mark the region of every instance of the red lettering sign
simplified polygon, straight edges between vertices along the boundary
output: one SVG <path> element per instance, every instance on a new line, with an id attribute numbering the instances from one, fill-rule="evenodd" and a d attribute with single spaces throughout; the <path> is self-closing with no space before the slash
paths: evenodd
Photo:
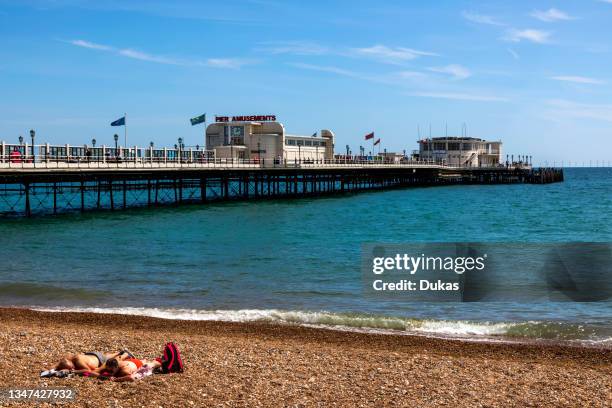
<path id="1" fill-rule="evenodd" d="M 231 121 L 241 122 L 256 121 L 276 121 L 276 115 L 251 115 L 249 116 L 232 116 Z M 216 116 L 215 119 L 216 122 L 229 122 L 231 117 L 226 116 Z"/>

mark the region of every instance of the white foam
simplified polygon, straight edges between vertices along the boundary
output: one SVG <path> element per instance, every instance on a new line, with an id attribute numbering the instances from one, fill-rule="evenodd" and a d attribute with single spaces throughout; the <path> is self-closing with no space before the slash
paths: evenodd
<path id="1" fill-rule="evenodd" d="M 413 328 L 416 332 L 435 333 L 448 335 L 469 336 L 501 336 L 507 334 L 509 329 L 519 324 L 520 323 L 501 323 L 479 322 L 479 323 L 464 321 L 438 321 L 424 320 L 420 327 Z M 538 322 L 528 322 L 535 324 Z"/>
<path id="2" fill-rule="evenodd" d="M 350 328 L 377 329 L 451 335 L 480 336 L 503 335 L 514 323 L 478 323 L 463 321 L 441 321 L 404 319 L 396 317 L 386 317 L 367 315 L 341 314 L 326 312 L 285 311 L 274 309 L 209 310 L 189 309 L 144 308 L 128 307 L 115 308 L 85 307 L 73 307 L 61 308 L 37 308 L 33 310 L 56 312 L 77 312 L 102 313 L 146 316 L 167 319 L 239 322 L 249 322 L 262 321 L 330 326 L 342 326 Z"/>
<path id="3" fill-rule="evenodd" d="M 276 309 L 207 310 L 193 309 L 151 308 L 137 307 L 58 307 L 54 308 L 33 308 L 33 310 L 52 312 L 76 312 L 99 313 L 144 316 L 166 319 L 202 321 L 251 322 L 274 322 L 284 324 L 297 324 L 306 326 L 339 330 L 386 334 L 408 334 L 419 335 L 428 337 L 451 338 L 473 341 L 515 342 L 520 340 L 505 337 L 511 329 L 520 326 L 538 325 L 542 322 L 531 321 L 527 322 L 488 322 L 425 320 L 378 316 L 363 314 L 346 314 L 327 312 L 284 311 Z M 610 339 L 584 341 L 585 343 L 605 345 L 610 344 Z M 584 340 L 575 339 L 581 344 Z"/>

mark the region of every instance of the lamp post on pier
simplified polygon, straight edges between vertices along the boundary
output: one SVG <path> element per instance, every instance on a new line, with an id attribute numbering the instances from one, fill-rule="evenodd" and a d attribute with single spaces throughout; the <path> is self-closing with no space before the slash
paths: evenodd
<path id="1" fill-rule="evenodd" d="M 35 138 L 35 132 L 32 128 L 32 130 L 30 130 L 30 135 L 32 144 L 31 146 L 31 150 L 32 162 L 35 167 L 35 150 L 34 146 Z"/>
<path id="2" fill-rule="evenodd" d="M 182 163 L 182 151 L 181 153 L 183 146 L 183 140 L 180 136 L 178 139 L 178 159 L 179 163 Z"/>
<path id="3" fill-rule="evenodd" d="M 118 134 L 114 134 L 113 139 L 114 137 L 115 147 L 115 157 L 118 158 L 119 156 L 118 145 L 118 141 L 119 137 Z"/>

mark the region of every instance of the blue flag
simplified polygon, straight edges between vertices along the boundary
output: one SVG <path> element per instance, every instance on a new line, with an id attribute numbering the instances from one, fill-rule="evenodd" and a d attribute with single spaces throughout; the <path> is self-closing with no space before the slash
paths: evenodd
<path id="1" fill-rule="evenodd" d="M 109 125 L 114 126 L 125 126 L 125 116 L 124 116 L 110 123 L 112 124 Z"/>

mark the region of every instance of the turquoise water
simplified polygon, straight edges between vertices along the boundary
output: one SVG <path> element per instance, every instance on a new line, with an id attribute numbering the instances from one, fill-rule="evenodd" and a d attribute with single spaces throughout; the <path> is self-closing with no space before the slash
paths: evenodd
<path id="1" fill-rule="evenodd" d="M 499 336 L 588 341 L 612 345 L 612 303 L 597 303 L 463 304 L 412 303 L 363 297 L 359 253 L 363 242 L 401 243 L 410 242 L 612 242 L 612 168 L 565 169 L 565 182 L 547 185 L 488 185 L 415 188 L 328 198 L 228 203 L 66 215 L 51 217 L 0 220 L 0 305 L 23 306 L 69 310 L 108 311 L 192 319 L 267 320 L 488 338 Z"/>

